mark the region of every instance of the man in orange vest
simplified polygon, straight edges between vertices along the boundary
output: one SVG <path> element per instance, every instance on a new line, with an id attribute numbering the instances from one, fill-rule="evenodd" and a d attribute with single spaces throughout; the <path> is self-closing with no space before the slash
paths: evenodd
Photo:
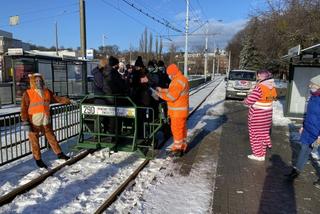
<path id="1" fill-rule="evenodd" d="M 168 108 L 168 114 L 170 118 L 171 124 L 171 129 L 173 136 L 174 142 L 171 151 L 176 154 L 180 153 L 181 154 L 185 152 L 187 148 L 186 137 L 187 139 L 187 119 L 189 111 L 189 86 L 188 79 L 183 75 L 179 69 L 176 64 L 170 64 L 167 69 L 167 73 L 171 81 L 168 89 L 157 87 L 158 95 L 160 97 L 167 102 Z"/>
<path id="2" fill-rule="evenodd" d="M 43 168 L 47 168 L 47 165 L 42 161 L 41 156 L 39 141 L 39 134 L 42 133 L 44 134 L 54 152 L 57 156 L 59 160 L 60 159 L 68 160 L 70 158 L 64 154 L 61 149 L 53 132 L 52 127 L 50 123 L 50 103 L 71 104 L 70 100 L 67 98 L 55 96 L 52 91 L 51 91 L 44 86 L 44 80 L 41 74 L 37 73 L 29 75 L 30 83 L 30 88 L 25 91 L 22 98 L 21 107 L 21 112 L 22 128 L 27 131 L 29 131 L 29 140 L 31 144 L 31 147 L 34 158 L 38 167 Z"/>

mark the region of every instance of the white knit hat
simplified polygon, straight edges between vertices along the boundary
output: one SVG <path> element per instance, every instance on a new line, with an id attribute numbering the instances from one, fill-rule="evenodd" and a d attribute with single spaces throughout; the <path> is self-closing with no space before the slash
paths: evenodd
<path id="1" fill-rule="evenodd" d="M 320 75 L 318 75 L 316 76 L 311 79 L 310 78 L 310 82 L 314 84 L 319 86 L 320 88 Z"/>

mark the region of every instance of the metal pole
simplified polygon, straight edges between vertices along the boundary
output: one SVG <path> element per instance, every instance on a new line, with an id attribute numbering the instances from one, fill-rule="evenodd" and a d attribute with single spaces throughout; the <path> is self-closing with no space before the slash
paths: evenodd
<path id="1" fill-rule="evenodd" d="M 229 54 L 228 68 L 228 70 L 227 75 L 231 69 L 231 52 L 230 50 L 228 56 Z"/>
<path id="2" fill-rule="evenodd" d="M 207 72 L 208 68 L 207 70 L 208 58 L 208 24 L 206 27 L 206 31 L 205 46 L 205 57 L 204 72 L 205 80 L 206 82 Z"/>
<path id="3" fill-rule="evenodd" d="M 184 62 L 184 74 L 187 78 L 188 74 L 188 36 L 189 20 L 189 0 L 186 0 L 186 20 L 185 37 L 185 45 Z"/>
<path id="4" fill-rule="evenodd" d="M 56 55 L 59 56 L 58 43 L 58 29 L 57 22 L 55 22 L 55 39 L 56 51 Z"/>
<path id="5" fill-rule="evenodd" d="M 218 53 L 217 64 L 217 74 L 219 74 L 220 70 L 219 71 L 220 67 L 220 56 Z"/>
<path id="6" fill-rule="evenodd" d="M 214 53 L 213 62 L 213 66 L 212 75 L 212 79 L 214 79 L 215 71 L 215 55 Z"/>
<path id="7" fill-rule="evenodd" d="M 81 50 L 81 56 L 84 61 L 86 58 L 86 27 L 85 8 L 85 0 L 79 0 L 80 20 L 80 32 Z M 87 61 L 83 62 L 82 70 L 83 88 L 83 93 L 87 94 L 88 93 L 87 82 Z"/>

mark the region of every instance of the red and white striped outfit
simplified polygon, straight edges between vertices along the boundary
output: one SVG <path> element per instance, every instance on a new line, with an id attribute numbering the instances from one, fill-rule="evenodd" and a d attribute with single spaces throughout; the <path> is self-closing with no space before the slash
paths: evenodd
<path id="1" fill-rule="evenodd" d="M 248 121 L 249 135 L 252 152 L 256 157 L 264 157 L 266 153 L 266 148 L 272 146 L 270 136 L 270 129 L 272 125 L 272 102 L 269 107 L 265 107 L 257 105 L 262 97 L 263 93 L 259 85 L 257 85 L 252 92 L 245 100 L 244 103 L 249 106 Z M 264 103 L 259 103 L 262 104 Z"/>

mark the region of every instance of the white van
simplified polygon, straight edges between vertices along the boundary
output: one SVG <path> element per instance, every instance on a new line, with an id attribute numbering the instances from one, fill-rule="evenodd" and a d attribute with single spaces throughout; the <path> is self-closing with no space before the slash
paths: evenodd
<path id="1" fill-rule="evenodd" d="M 228 76 L 225 78 L 226 82 L 226 99 L 233 98 L 245 98 L 251 91 L 255 86 L 256 84 L 256 71 L 248 70 L 233 70 L 229 71 Z"/>

